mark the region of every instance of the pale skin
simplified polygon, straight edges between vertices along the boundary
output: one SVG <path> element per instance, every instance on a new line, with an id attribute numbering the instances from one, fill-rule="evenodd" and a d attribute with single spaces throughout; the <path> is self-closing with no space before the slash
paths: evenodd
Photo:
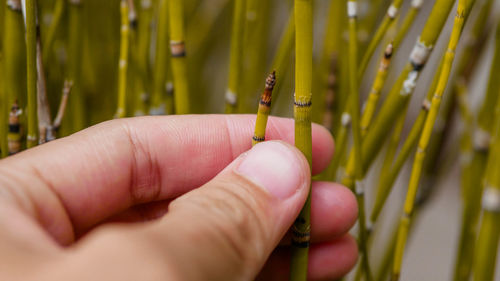
<path id="1" fill-rule="evenodd" d="M 0 280 L 255 280 L 287 280 L 289 255 L 287 232 L 305 202 L 311 177 L 305 156 L 288 143 L 293 143 L 293 119 L 270 118 L 266 136 L 269 141 L 250 148 L 255 116 L 236 116 L 206 115 L 197 116 L 150 117 L 116 120 L 97 125 L 66 138 L 54 141 L 0 161 Z M 308 274 L 310 280 L 333 280 L 345 274 L 355 265 L 357 257 L 356 241 L 347 233 L 357 218 L 356 200 L 351 192 L 339 184 L 323 182 L 312 182 L 312 232 Z M 333 139 L 323 127 L 313 125 L 313 174 L 317 174 L 328 166 L 334 148 Z"/>

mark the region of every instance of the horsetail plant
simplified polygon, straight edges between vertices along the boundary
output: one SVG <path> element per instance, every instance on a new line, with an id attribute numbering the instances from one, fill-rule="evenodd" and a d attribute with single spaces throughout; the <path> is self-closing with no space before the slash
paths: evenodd
<path id="1" fill-rule="evenodd" d="M 362 170 L 364 174 L 380 150 L 385 134 L 386 129 L 389 128 L 399 114 L 405 109 L 416 86 L 419 76 L 427 61 L 446 21 L 448 15 L 453 5 L 454 0 L 437 0 L 425 25 L 410 55 L 409 60 L 402 71 L 398 79 L 393 86 L 373 123 L 372 127 L 363 140 L 363 157 Z M 354 184 L 353 179 L 355 173 L 356 165 L 354 156 L 351 152 L 347 165 L 345 175 L 341 183 L 351 188 Z"/>
<path id="2" fill-rule="evenodd" d="M 167 96 L 167 86 L 169 82 L 167 80 L 167 73 L 169 70 L 170 63 L 169 40 L 169 0 L 158 0 L 159 10 L 156 43 L 156 52 L 154 65 L 153 90 L 151 101 L 151 105 L 149 110 L 149 114 L 153 115 L 174 114 L 173 99 L 171 95 Z"/>
<path id="3" fill-rule="evenodd" d="M 265 141 L 265 136 L 268 118 L 271 109 L 272 95 L 273 90 L 276 83 L 276 74 L 274 70 L 267 78 L 266 80 L 264 92 L 262 94 L 259 103 L 258 111 L 257 115 L 254 135 L 252 139 L 252 145 L 255 145 L 261 142 Z"/>
<path id="4" fill-rule="evenodd" d="M 347 3 L 347 11 L 349 31 L 349 40 L 348 53 L 349 57 L 348 61 L 349 71 L 349 90 L 348 107 L 349 105 L 352 121 L 352 132 L 354 147 L 353 151 L 354 157 L 356 163 L 355 176 L 356 181 L 355 186 L 355 193 L 358 201 L 359 215 L 358 219 L 359 223 L 359 236 L 358 238 L 359 246 L 362 256 L 361 265 L 367 280 L 369 281 L 372 279 L 368 256 L 366 232 L 364 201 L 364 192 L 362 164 L 363 163 L 362 156 L 360 120 L 359 98 L 358 71 L 357 65 L 358 63 L 357 55 L 358 51 L 357 36 L 357 0 L 349 0 Z"/>
<path id="5" fill-rule="evenodd" d="M 485 183 L 484 192 L 482 196 L 482 219 L 477 242 L 477 246 L 475 252 L 473 273 L 474 281 L 493 281 L 495 272 L 495 267 L 500 234 L 500 202 L 500 175 L 497 170 L 500 159 L 500 99 L 497 100 L 495 116 L 494 135 L 491 147 L 491 151 L 488 158 L 488 162 L 485 174 Z"/>
<path id="6" fill-rule="evenodd" d="M 234 3 L 233 22 L 231 36 L 230 54 L 229 77 L 227 90 L 225 95 L 226 107 L 225 113 L 236 113 L 239 93 L 239 86 L 241 77 L 242 61 L 243 35 L 244 26 L 245 0 L 236 0 Z"/>
<path id="7" fill-rule="evenodd" d="M 295 145 L 305 156 L 309 163 L 310 168 L 312 163 L 312 144 L 311 121 L 312 91 L 312 60 L 313 39 L 312 35 L 313 25 L 312 0 L 294 0 L 294 6 L 296 33 L 296 55 L 295 78 L 294 114 L 295 122 Z M 295 221 L 292 228 L 292 251 L 290 280 L 297 281 L 307 280 L 308 264 L 308 253 L 309 249 L 311 225 L 310 226 L 311 203 L 310 190 L 307 199 L 298 217 Z"/>
<path id="8" fill-rule="evenodd" d="M 26 49 L 27 53 L 26 57 L 27 63 L 27 89 L 28 97 L 27 101 L 28 107 L 27 145 L 28 149 L 37 145 L 38 135 L 37 110 L 37 74 L 38 76 L 37 67 L 37 25 L 36 0 L 23 0 L 23 10 L 25 14 L 26 36 Z"/>
<path id="9" fill-rule="evenodd" d="M 173 83 L 175 91 L 174 96 L 175 114 L 186 114 L 190 112 L 190 97 L 187 73 L 185 42 L 184 6 L 184 0 L 169 0 L 170 40 L 171 59 L 173 78 Z"/>
<path id="10" fill-rule="evenodd" d="M 362 78 L 369 62 L 375 50 L 391 25 L 398 15 L 400 9 L 403 2 L 403 0 L 393 0 L 387 11 L 387 12 L 369 44 L 367 48 L 361 61 L 358 73 L 358 77 Z"/>
<path id="11" fill-rule="evenodd" d="M 120 41 L 120 50 L 119 67 L 118 90 L 118 106 L 116 114 L 116 118 L 124 118 L 127 113 L 126 107 L 127 93 L 127 75 L 129 60 L 129 46 L 130 26 L 129 7 L 129 3 L 125 0 L 121 0 L 120 5 L 121 24 Z"/>
<path id="12" fill-rule="evenodd" d="M 418 148 L 416 153 L 405 203 L 403 215 L 401 217 L 396 244 L 392 276 L 392 281 L 399 280 L 403 258 L 404 248 L 406 243 L 410 221 L 414 206 L 415 198 L 422 170 L 423 161 L 425 158 L 425 153 L 432 133 L 432 129 L 436 120 L 444 91 L 449 78 L 454 58 L 457 45 L 461 36 L 465 20 L 469 13 L 475 0 L 459 0 L 453 27 L 448 46 L 444 59 L 443 65 L 441 70 L 437 87 L 431 102 L 431 106 L 422 132 L 420 138 Z"/>

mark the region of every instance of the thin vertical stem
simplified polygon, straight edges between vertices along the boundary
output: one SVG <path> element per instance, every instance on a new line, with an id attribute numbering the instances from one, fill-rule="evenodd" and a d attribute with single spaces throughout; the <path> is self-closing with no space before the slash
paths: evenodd
<path id="1" fill-rule="evenodd" d="M 311 126 L 312 84 L 312 58 L 313 36 L 313 23 L 312 0 L 295 0 L 294 11 L 295 15 L 296 37 L 296 53 L 294 115 L 295 119 L 295 145 L 306 157 L 311 167 L 312 162 L 312 143 Z M 290 280 L 297 281 L 307 280 L 308 259 L 311 225 L 310 226 L 311 203 L 310 191 L 306 201 L 301 211 L 292 228 L 292 254 Z"/>
<path id="2" fill-rule="evenodd" d="M 44 38 L 44 42 L 43 57 L 43 62 L 46 63 L 48 62 L 52 49 L 55 37 L 57 31 L 60 26 L 60 24 L 66 4 L 66 0 L 57 0 L 52 14 L 52 21 L 47 32 L 47 34 Z"/>
<path id="3" fill-rule="evenodd" d="M 118 90 L 118 108 L 116 114 L 116 118 L 124 118 L 127 113 L 126 107 L 127 85 L 127 76 L 129 53 L 129 33 L 130 29 L 129 6 L 127 0 L 121 0 L 120 7 L 121 20 L 120 45 L 119 67 Z"/>
<path id="4" fill-rule="evenodd" d="M 265 89 L 261 96 L 259 104 L 256 122 L 254 135 L 252 139 L 252 145 L 256 145 L 258 143 L 265 141 L 265 136 L 267 124 L 268 117 L 271 109 L 272 96 L 272 92 L 276 83 L 276 74 L 274 70 L 267 78 L 265 85 Z"/>
<path id="5" fill-rule="evenodd" d="M 152 115 L 156 115 L 173 114 L 173 96 L 166 97 L 167 79 L 167 73 L 169 70 L 170 62 L 169 39 L 169 0 L 159 0 L 159 12 L 158 19 L 155 57 L 153 91 L 151 100 L 151 104 L 149 112 Z"/>
<path id="6" fill-rule="evenodd" d="M 37 145 L 38 134 L 37 111 L 37 33 L 39 32 L 37 28 L 36 0 L 25 0 L 25 15 L 26 33 L 27 55 L 27 83 L 28 99 L 27 98 L 28 109 L 27 144 L 27 148 L 31 148 Z"/>
<path id="7" fill-rule="evenodd" d="M 237 111 L 239 92 L 239 87 L 241 76 L 243 39 L 245 4 L 245 0 L 235 0 L 234 3 L 233 22 L 231 35 L 230 56 L 229 74 L 228 87 L 225 95 L 226 105 L 225 113 L 234 113 Z"/>
<path id="8" fill-rule="evenodd" d="M 186 62 L 185 39 L 184 8 L 184 0 L 169 0 L 170 39 L 172 69 L 174 85 L 174 94 L 175 114 L 186 114 L 190 112 L 190 101 Z"/>

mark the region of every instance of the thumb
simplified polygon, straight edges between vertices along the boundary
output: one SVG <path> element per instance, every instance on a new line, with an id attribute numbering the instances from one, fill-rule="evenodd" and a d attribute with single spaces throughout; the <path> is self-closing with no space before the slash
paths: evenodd
<path id="1" fill-rule="evenodd" d="M 290 227 L 306 200 L 311 178 L 307 161 L 300 151 L 286 143 L 273 141 L 259 144 L 238 158 L 212 180 L 203 186 L 177 199 L 170 205 L 168 214 L 158 226 L 163 232 L 168 231 L 166 249 L 177 275 L 186 280 L 249 280 L 254 279 L 273 250 Z"/>

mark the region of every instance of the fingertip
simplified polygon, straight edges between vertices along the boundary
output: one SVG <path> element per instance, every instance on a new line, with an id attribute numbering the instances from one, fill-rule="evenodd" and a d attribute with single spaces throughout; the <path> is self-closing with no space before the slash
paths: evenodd
<path id="1" fill-rule="evenodd" d="M 334 280 L 346 275 L 356 264 L 358 257 L 358 250 L 356 241 L 351 235 L 346 235 L 333 241 L 317 244 L 313 244 L 310 250 L 308 277 L 309 280 Z"/>
<path id="2" fill-rule="evenodd" d="M 324 241 L 346 234 L 354 224 L 357 218 L 358 213 L 357 202 L 353 193 L 347 188 L 339 184 L 330 182 L 314 182 L 311 197 L 312 195 L 311 223 L 314 227 L 312 229 L 312 235 L 316 241 Z"/>

